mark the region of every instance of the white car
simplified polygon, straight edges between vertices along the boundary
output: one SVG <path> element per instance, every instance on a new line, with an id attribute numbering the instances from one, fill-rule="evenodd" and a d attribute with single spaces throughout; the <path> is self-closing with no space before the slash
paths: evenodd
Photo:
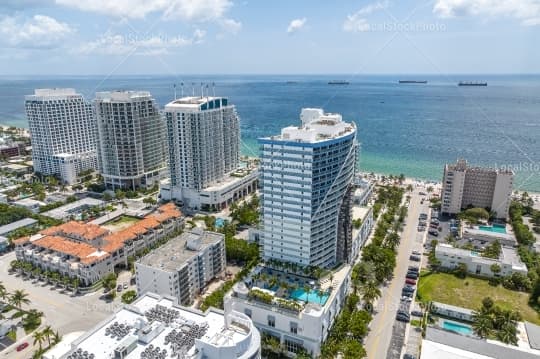
<path id="1" fill-rule="evenodd" d="M 411 297 L 403 296 L 401 297 L 401 301 L 410 302 L 412 302 L 412 298 Z"/>

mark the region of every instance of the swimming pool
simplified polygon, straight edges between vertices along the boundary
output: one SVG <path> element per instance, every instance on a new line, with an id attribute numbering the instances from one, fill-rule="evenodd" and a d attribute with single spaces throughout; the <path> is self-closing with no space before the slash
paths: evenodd
<path id="1" fill-rule="evenodd" d="M 466 325 L 455 322 L 447 321 L 443 321 L 442 326 L 444 329 L 455 332 L 459 334 L 466 335 L 472 335 L 473 331 L 471 327 Z"/>
<path id="2" fill-rule="evenodd" d="M 216 218 L 215 221 L 215 225 L 218 229 L 219 228 L 223 227 L 224 223 L 224 219 L 222 218 Z"/>
<path id="3" fill-rule="evenodd" d="M 497 225 L 493 225 L 495 226 L 479 226 L 479 229 L 485 231 L 497 233 L 501 233 L 505 234 L 506 233 L 506 229 L 505 226 Z"/>
<path id="4" fill-rule="evenodd" d="M 291 292 L 290 297 L 293 299 L 306 302 L 306 298 L 308 302 L 323 305 L 325 304 L 329 297 L 329 294 L 325 293 L 321 296 L 320 297 L 318 291 L 312 291 L 308 294 L 307 294 L 302 287 Z"/>

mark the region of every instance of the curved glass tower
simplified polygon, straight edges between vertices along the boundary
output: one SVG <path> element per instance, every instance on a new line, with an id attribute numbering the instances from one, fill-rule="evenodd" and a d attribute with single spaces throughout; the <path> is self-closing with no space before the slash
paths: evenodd
<path id="1" fill-rule="evenodd" d="M 303 109 L 301 113 L 302 125 L 283 128 L 280 135 L 258 139 L 261 146 L 261 170 L 263 217 L 263 255 L 265 259 L 296 263 L 302 266 L 317 266 L 328 267 L 340 262 L 347 261 L 351 242 L 351 234 L 352 228 L 350 191 L 354 175 L 358 148 L 356 138 L 356 125 L 342 121 L 341 115 L 324 113 L 322 109 Z"/>

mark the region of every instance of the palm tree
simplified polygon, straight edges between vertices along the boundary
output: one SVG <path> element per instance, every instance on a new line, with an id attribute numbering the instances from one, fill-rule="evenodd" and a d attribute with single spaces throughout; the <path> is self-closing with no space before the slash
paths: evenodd
<path id="1" fill-rule="evenodd" d="M 53 343 L 55 344 L 59 343 L 62 339 L 62 336 L 57 332 L 59 331 L 56 331 L 53 336 Z"/>
<path id="2" fill-rule="evenodd" d="M 412 192 L 414 188 L 413 188 L 412 184 L 408 184 L 406 189 L 407 189 L 408 192 Z"/>
<path id="3" fill-rule="evenodd" d="M 364 283 L 361 289 L 362 296 L 362 300 L 363 300 L 366 306 L 371 306 L 375 300 L 381 297 L 382 293 L 380 289 L 375 281 L 366 281 L 368 282 Z"/>
<path id="4" fill-rule="evenodd" d="M 309 295 L 311 292 L 311 287 L 309 285 L 305 284 L 303 288 L 305 293 L 306 293 L 306 297 L 305 301 L 307 305 L 308 302 Z"/>
<path id="5" fill-rule="evenodd" d="M 51 345 L 51 337 L 54 337 L 55 334 L 51 327 L 52 326 L 46 326 L 42 332 L 42 333 L 47 339 L 49 346 Z"/>
<path id="6" fill-rule="evenodd" d="M 8 293 L 5 287 L 1 281 L 0 283 L 0 299 L 5 300 L 7 297 L 8 299 Z"/>
<path id="7" fill-rule="evenodd" d="M 37 331 L 35 331 L 33 335 L 34 340 L 33 344 L 35 345 L 37 342 L 39 345 L 39 349 L 41 352 L 42 348 L 42 345 L 45 340 L 45 336 L 43 332 Z"/>
<path id="8" fill-rule="evenodd" d="M 28 294 L 23 290 L 15 290 L 9 299 L 11 305 L 12 305 L 16 307 L 20 310 L 22 310 L 22 305 L 25 304 L 27 305 L 31 302 L 28 298 Z"/>
<path id="9" fill-rule="evenodd" d="M 511 344 L 516 345 L 517 343 L 516 332 L 516 328 L 514 325 L 507 323 L 501 329 L 497 331 L 496 336 L 498 340 L 503 342 L 507 344 Z"/>
<path id="10" fill-rule="evenodd" d="M 488 314 L 482 313 L 474 313 L 473 316 L 473 322 L 472 326 L 475 333 L 479 336 L 483 338 L 488 337 L 491 333 L 493 329 L 493 324 L 491 318 Z"/>

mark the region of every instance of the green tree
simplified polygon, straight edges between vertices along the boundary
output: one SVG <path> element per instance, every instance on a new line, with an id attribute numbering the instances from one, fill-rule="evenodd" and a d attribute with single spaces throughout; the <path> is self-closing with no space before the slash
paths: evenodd
<path id="1" fill-rule="evenodd" d="M 33 334 L 34 341 L 33 342 L 34 345 L 39 344 L 39 349 L 41 352 L 43 343 L 46 339 L 44 333 L 40 331 L 35 331 Z"/>
<path id="2" fill-rule="evenodd" d="M 9 299 L 10 304 L 16 307 L 20 310 L 22 310 L 22 305 L 26 304 L 27 305 L 31 302 L 28 298 L 28 294 L 23 290 L 15 290 Z"/>

